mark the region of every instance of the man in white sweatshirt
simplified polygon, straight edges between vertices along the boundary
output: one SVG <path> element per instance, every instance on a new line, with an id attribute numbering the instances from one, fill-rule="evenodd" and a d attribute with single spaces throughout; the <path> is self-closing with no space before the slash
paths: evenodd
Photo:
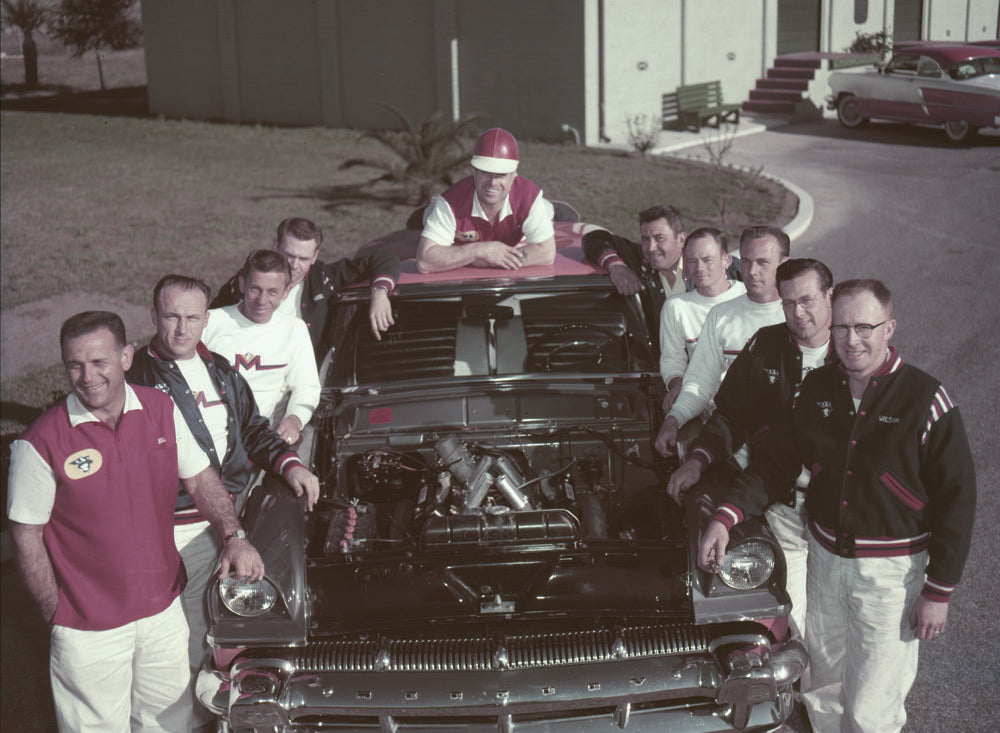
<path id="1" fill-rule="evenodd" d="M 301 319 L 275 311 L 288 291 L 291 278 L 289 266 L 284 256 L 273 250 L 257 250 L 249 256 L 239 277 L 239 286 L 244 298 L 240 303 L 212 310 L 202 339 L 209 349 L 223 355 L 250 385 L 261 414 L 269 418 L 276 432 L 291 445 L 297 443 L 302 429 L 309 421 L 319 401 L 321 389 L 309 330 Z"/>
<path id="2" fill-rule="evenodd" d="M 759 328 L 782 322 L 784 317 L 776 284 L 776 272 L 778 265 L 789 258 L 790 244 L 789 236 L 778 227 L 760 226 L 749 228 L 742 233 L 740 241 L 741 270 L 747 294 L 712 308 L 705 320 L 698 342 L 682 381 L 680 392 L 670 408 L 655 442 L 655 449 L 665 456 L 674 455 L 680 429 L 691 420 L 697 418 L 710 409 L 711 401 L 719 387 L 728 367 Z"/>
<path id="3" fill-rule="evenodd" d="M 693 232 L 685 239 L 682 255 L 685 275 L 696 288 L 666 300 L 661 311 L 660 338 L 660 369 L 667 391 L 663 404 L 664 411 L 669 411 L 681 390 L 682 381 L 708 313 L 716 305 L 739 297 L 747 292 L 742 282 L 729 280 L 726 275 L 733 258 L 728 251 L 728 236 L 714 227 L 702 227 Z"/>

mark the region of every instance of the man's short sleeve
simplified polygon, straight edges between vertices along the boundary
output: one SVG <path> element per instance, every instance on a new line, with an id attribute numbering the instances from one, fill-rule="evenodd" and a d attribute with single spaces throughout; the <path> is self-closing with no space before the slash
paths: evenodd
<path id="1" fill-rule="evenodd" d="M 440 196 L 433 197 L 424 214 L 424 225 L 421 236 L 441 246 L 450 246 L 454 243 L 457 225 L 453 211 L 447 202 Z"/>
<path id="2" fill-rule="evenodd" d="M 197 443 L 189 427 L 175 404 L 173 410 L 178 459 L 178 475 L 180 479 L 189 479 L 210 466 L 209 458 Z"/>
<path id="3" fill-rule="evenodd" d="M 552 204 L 539 192 L 522 226 L 522 231 L 527 243 L 532 244 L 540 243 L 554 237 L 553 219 L 554 213 Z"/>
<path id="4" fill-rule="evenodd" d="M 54 471 L 38 452 L 32 444 L 24 440 L 15 440 L 11 445 L 11 459 L 8 484 L 7 515 L 12 521 L 30 525 L 43 525 L 48 523 L 54 504 L 56 489 L 56 480 Z"/>

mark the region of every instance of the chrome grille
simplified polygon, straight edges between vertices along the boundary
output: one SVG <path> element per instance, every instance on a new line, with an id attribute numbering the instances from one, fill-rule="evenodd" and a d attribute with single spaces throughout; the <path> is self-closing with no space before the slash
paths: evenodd
<path id="1" fill-rule="evenodd" d="M 690 625 L 661 625 L 532 634 L 510 635 L 502 638 L 472 637 L 425 639 L 395 639 L 388 637 L 373 640 L 317 642 L 298 652 L 293 661 L 300 671 L 476 671 L 494 669 L 527 669 L 707 651 L 707 635 L 703 628 Z"/>

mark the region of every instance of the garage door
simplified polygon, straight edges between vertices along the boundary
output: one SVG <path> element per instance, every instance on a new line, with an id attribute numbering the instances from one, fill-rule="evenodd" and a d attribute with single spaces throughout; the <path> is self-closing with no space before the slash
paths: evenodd
<path id="1" fill-rule="evenodd" d="M 895 0 L 893 19 L 894 41 L 913 40 L 921 40 L 921 32 L 922 0 Z"/>
<path id="2" fill-rule="evenodd" d="M 819 50 L 821 0 L 778 0 L 777 52 L 779 55 L 789 53 Z"/>

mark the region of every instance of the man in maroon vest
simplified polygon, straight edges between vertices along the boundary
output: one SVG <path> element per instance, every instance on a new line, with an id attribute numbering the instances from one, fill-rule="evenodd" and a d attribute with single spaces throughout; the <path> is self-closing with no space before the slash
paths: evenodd
<path id="1" fill-rule="evenodd" d="M 233 569 L 237 577 L 253 583 L 264 577 L 263 561 L 246 537 L 220 479 L 169 396 L 154 388 L 128 385 L 124 378 L 133 356 L 120 317 L 107 311 L 80 313 L 64 322 L 60 335 L 63 361 L 72 392 L 35 422 L 12 444 L 8 507 L 12 535 L 26 584 L 51 628 L 50 675 L 59 731 L 72 731 L 183 730 L 189 682 L 188 629 L 178 597 L 186 580 L 174 539 L 173 515 L 178 479 L 223 539 L 220 578 Z"/>
<path id="2" fill-rule="evenodd" d="M 467 266 L 508 269 L 517 269 L 523 266 L 552 264 L 555 253 L 552 204 L 543 197 L 541 189 L 531 181 L 516 174 L 519 157 L 517 142 L 509 132 L 500 128 L 492 128 L 484 133 L 476 143 L 471 161 L 473 175 L 459 181 L 441 195 L 433 198 L 424 215 L 424 223 L 417 254 L 417 268 L 424 273 L 455 269 Z"/>

